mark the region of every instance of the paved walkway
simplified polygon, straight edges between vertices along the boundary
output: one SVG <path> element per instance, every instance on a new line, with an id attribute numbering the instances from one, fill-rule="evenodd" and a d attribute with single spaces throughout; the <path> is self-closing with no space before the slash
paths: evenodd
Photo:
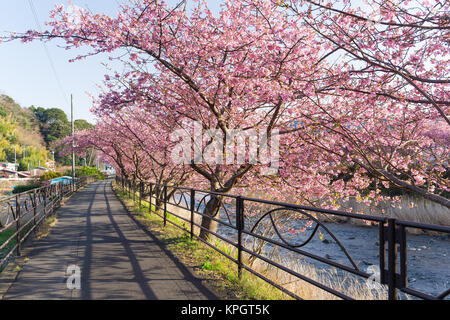
<path id="1" fill-rule="evenodd" d="M 85 300 L 98 299 L 156 299 L 169 300 L 174 299 L 193 300 L 218 298 L 203 284 L 201 280 L 194 277 L 191 272 L 174 258 L 155 237 L 140 228 L 130 216 L 112 191 L 110 182 L 103 181 L 92 184 L 72 197 L 58 212 L 58 222 L 47 238 L 34 242 L 28 261 L 4 296 L 4 299 L 81 299 Z M 67 285 L 67 268 L 73 264 L 81 269 L 81 290 L 68 290 Z"/>

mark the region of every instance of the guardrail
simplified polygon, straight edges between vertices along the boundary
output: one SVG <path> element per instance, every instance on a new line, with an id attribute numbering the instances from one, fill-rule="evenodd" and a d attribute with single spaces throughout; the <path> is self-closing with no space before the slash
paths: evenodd
<path id="1" fill-rule="evenodd" d="M 39 226 L 44 219 L 54 213 L 61 205 L 61 201 L 88 184 L 95 181 L 95 177 L 88 177 L 75 178 L 75 184 L 62 182 L 55 184 L 45 186 L 2 199 L 0 202 L 0 209 L 3 215 L 6 219 L 0 227 L 0 270 L 15 256 L 20 256 L 24 242 Z"/>
<path id="2" fill-rule="evenodd" d="M 257 259 L 284 272 L 297 279 L 306 282 L 342 299 L 353 299 L 352 297 L 268 257 L 262 251 L 249 248 L 249 239 L 270 245 L 271 248 L 280 248 L 284 252 L 293 254 L 299 259 L 307 258 L 359 278 L 366 282 L 375 280 L 386 292 L 387 299 L 392 300 L 408 297 L 429 300 L 442 300 L 448 298 L 450 292 L 449 288 L 438 294 L 430 294 L 408 286 L 407 249 L 408 234 L 407 228 L 421 229 L 450 235 L 450 227 L 404 221 L 377 216 L 365 215 L 303 206 L 264 200 L 175 186 L 159 185 L 152 183 L 131 181 L 116 177 L 116 182 L 141 207 L 143 202 L 148 203 L 149 213 L 157 215 L 164 220 L 164 226 L 169 223 L 189 233 L 192 238 L 196 238 L 237 264 L 239 278 L 244 269 L 269 283 L 295 299 L 302 299 L 285 286 L 270 279 L 245 262 L 253 259 Z M 319 216 L 324 217 L 336 217 L 361 220 L 377 229 L 378 239 L 369 239 L 378 243 L 378 266 L 380 271 L 378 275 L 368 272 L 355 262 L 350 252 Z M 347 262 L 343 263 L 321 256 L 319 252 L 312 252 L 305 249 L 317 234 L 327 234 Z M 303 226 L 303 239 L 294 241 L 280 225 L 292 218 Z M 221 250 L 214 241 L 207 241 L 197 234 L 201 229 L 235 249 L 234 254 Z M 222 226 L 222 233 L 212 232 L 196 220 L 205 218 Z M 211 215 L 207 205 L 213 198 L 220 207 L 216 215 Z M 167 218 L 169 214 L 183 221 L 180 225 Z M 268 225 L 272 230 L 272 237 L 265 234 Z M 270 208 L 261 209 L 262 205 Z M 245 254 L 247 259 L 243 259 Z"/>

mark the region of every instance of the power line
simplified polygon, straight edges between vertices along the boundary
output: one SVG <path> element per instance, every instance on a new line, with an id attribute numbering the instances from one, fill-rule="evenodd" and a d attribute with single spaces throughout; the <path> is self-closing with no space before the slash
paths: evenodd
<path id="1" fill-rule="evenodd" d="M 44 49 L 55 78 L 60 91 L 64 98 L 64 99 L 68 105 L 69 104 L 67 98 L 60 79 L 53 61 L 47 46 L 45 42 L 42 42 Z M 39 21 L 37 12 L 32 0 L 28 0 L 29 5 L 35 20 L 36 26 L 39 32 L 42 33 L 42 30 Z"/>

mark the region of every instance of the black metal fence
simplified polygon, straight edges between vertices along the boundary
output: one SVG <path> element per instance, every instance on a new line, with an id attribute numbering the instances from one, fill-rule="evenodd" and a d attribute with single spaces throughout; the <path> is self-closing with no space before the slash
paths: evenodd
<path id="1" fill-rule="evenodd" d="M 240 277 L 244 269 L 269 283 L 295 299 L 302 298 L 290 289 L 257 270 L 248 262 L 257 259 L 284 272 L 294 278 L 310 284 L 337 297 L 344 299 L 353 299 L 350 295 L 321 282 L 272 258 L 261 249 L 264 244 L 269 246 L 271 253 L 275 247 L 283 250 L 283 255 L 291 254 L 296 259 L 308 259 L 337 270 L 337 274 L 346 273 L 358 278 L 366 284 L 376 283 L 385 293 L 385 297 L 390 300 L 407 298 L 433 300 L 443 300 L 449 297 L 450 293 L 447 282 L 445 291 L 434 294 L 410 287 L 408 283 L 408 238 L 410 229 L 419 229 L 434 233 L 448 240 L 450 227 L 418 223 L 383 217 L 336 211 L 219 193 L 189 188 L 131 181 L 116 177 L 116 182 L 140 206 L 147 202 L 150 214 L 156 214 L 164 220 L 164 226 L 168 222 L 190 234 L 191 238 L 196 238 L 236 263 Z M 376 241 L 377 247 L 376 263 L 380 273 L 369 272 L 353 259 L 350 251 L 324 221 L 333 217 L 363 221 L 375 231 L 376 239 L 361 239 L 361 241 Z M 325 233 L 331 240 L 346 262 L 337 261 L 321 254 L 321 252 L 312 252 L 306 249 L 315 237 L 322 237 Z M 195 230 L 202 230 L 234 248 L 233 254 L 220 248 L 217 242 L 204 240 Z M 294 236 L 283 227 L 289 221 L 301 224 L 300 233 Z M 210 230 L 200 223 L 198 218 L 213 221 L 219 225 L 220 232 Z M 208 211 L 208 202 L 214 199 L 220 208 L 216 215 Z M 168 219 L 169 215 L 177 218 L 181 223 Z M 256 241 L 260 246 L 255 246 Z"/>
<path id="2" fill-rule="evenodd" d="M 0 200 L 0 210 L 2 218 L 0 225 L 0 270 L 15 256 L 20 256 L 24 242 L 39 226 L 44 219 L 52 215 L 61 205 L 62 200 L 86 185 L 94 181 L 96 177 L 81 177 L 75 179 L 75 184 L 63 182 L 42 187 L 8 197 Z"/>

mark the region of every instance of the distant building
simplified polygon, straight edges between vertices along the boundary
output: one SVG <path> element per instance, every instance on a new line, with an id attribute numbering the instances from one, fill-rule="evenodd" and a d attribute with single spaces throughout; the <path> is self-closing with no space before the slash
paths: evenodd
<path id="1" fill-rule="evenodd" d="M 34 177 L 38 177 L 42 176 L 45 172 L 49 171 L 49 169 L 44 167 L 35 167 L 29 171 L 31 176 Z"/>
<path id="2" fill-rule="evenodd" d="M 30 177 L 30 172 L 23 171 L 21 172 L 17 172 L 19 178 L 30 178 L 31 176 Z"/>
<path id="3" fill-rule="evenodd" d="M 2 163 L 0 163 L 0 169 L 6 169 L 10 170 L 17 171 L 17 170 L 19 166 L 20 165 L 12 163 L 4 162 Z"/>
<path id="4" fill-rule="evenodd" d="M 17 179 L 18 177 L 17 171 L 8 169 L 3 167 L 1 168 L 0 169 L 0 178 L 7 179 Z"/>
<path id="5" fill-rule="evenodd" d="M 0 178 L 7 179 L 17 179 L 30 178 L 30 177 L 29 173 L 25 172 L 18 172 L 14 170 L 4 169 L 6 168 L 0 168 Z"/>
<path id="6" fill-rule="evenodd" d="M 56 161 L 49 160 L 49 161 L 45 163 L 45 166 L 51 170 L 55 170 L 56 167 L 55 162 Z"/>

